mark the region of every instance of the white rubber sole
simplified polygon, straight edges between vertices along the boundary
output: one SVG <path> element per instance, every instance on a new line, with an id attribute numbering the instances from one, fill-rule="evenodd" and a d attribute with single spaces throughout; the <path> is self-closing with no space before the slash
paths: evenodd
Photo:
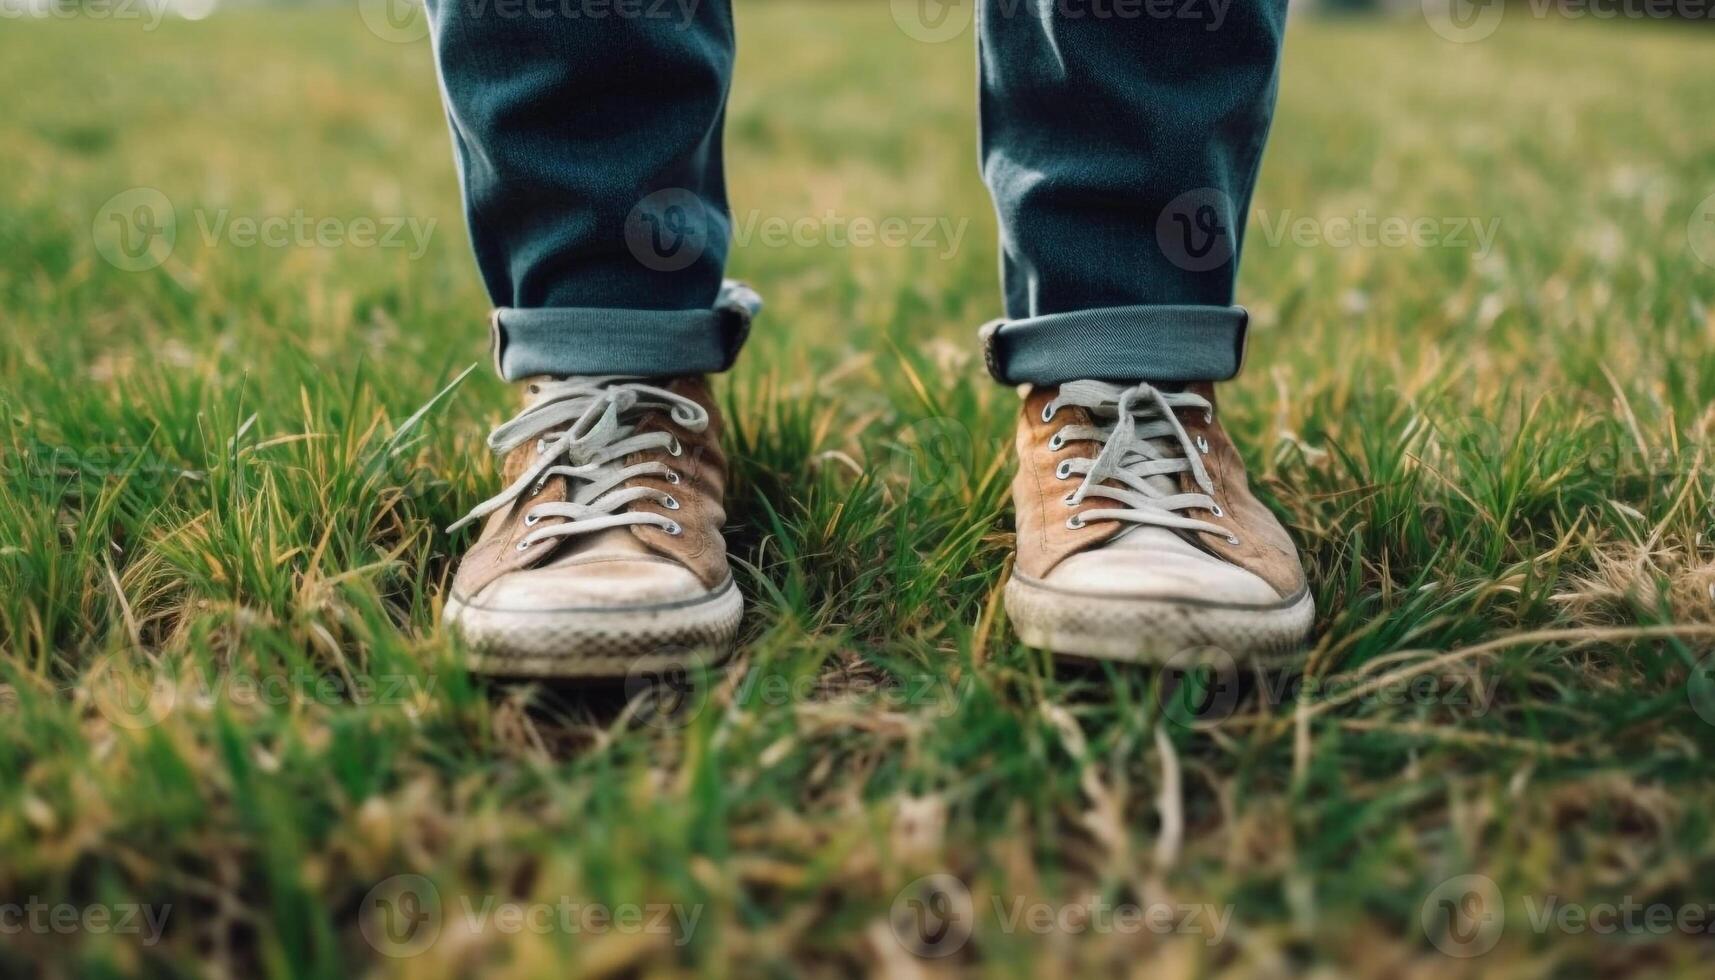
<path id="1" fill-rule="evenodd" d="M 1236 662 L 1256 663 L 1288 658 L 1304 645 L 1314 621 L 1314 601 L 1308 591 L 1275 605 L 1261 606 L 1149 597 L 1098 596 L 1062 591 L 1016 574 L 1006 584 L 1004 597 L 1009 619 L 1025 644 L 1073 657 L 1182 666 L 1216 663 L 1224 657 Z"/>
<path id="2" fill-rule="evenodd" d="M 732 580 L 703 598 L 645 606 L 516 610 L 484 608 L 449 597 L 442 619 L 465 640 L 471 650 L 469 666 L 473 672 L 498 676 L 562 677 L 623 677 L 634 673 L 690 667 L 718 662 L 731 652 L 743 613 L 742 596 Z"/>

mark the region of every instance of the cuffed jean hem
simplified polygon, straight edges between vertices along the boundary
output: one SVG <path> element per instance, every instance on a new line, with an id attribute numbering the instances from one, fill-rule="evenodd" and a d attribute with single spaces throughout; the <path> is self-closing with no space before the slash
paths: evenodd
<path id="1" fill-rule="evenodd" d="M 1079 379 L 1167 382 L 1223 381 L 1238 374 L 1244 357 L 1248 315 L 1242 307 L 1164 305 L 1104 308 L 1043 315 L 1015 321 L 995 321 L 981 328 L 987 370 L 1003 384 L 1058 384 Z"/>
<path id="2" fill-rule="evenodd" d="M 496 369 L 508 382 L 541 375 L 619 375 L 656 377 L 724 371 L 733 364 L 762 305 L 761 297 L 746 284 L 731 279 L 724 282 L 711 310 L 657 310 L 567 307 L 494 310 L 491 341 Z"/>

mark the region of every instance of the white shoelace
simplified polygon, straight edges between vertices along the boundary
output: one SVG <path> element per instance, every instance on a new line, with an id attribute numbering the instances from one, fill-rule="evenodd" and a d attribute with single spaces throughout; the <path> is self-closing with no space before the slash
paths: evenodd
<path id="1" fill-rule="evenodd" d="M 568 537 L 628 525 L 655 525 L 676 536 L 683 528 L 665 515 L 627 509 L 635 501 L 653 498 L 672 511 L 680 504 L 670 493 L 642 486 L 619 489 L 622 483 L 639 476 L 660 476 L 673 485 L 681 481 L 677 473 L 659 460 L 624 466 L 625 457 L 639 451 L 665 448 L 672 457 L 680 455 L 683 447 L 669 432 L 636 432 L 643 411 L 667 409 L 675 423 L 692 432 L 702 432 L 709 423 L 709 413 L 694 400 L 631 378 L 604 376 L 541 381 L 537 400 L 491 432 L 486 443 L 502 456 L 535 438 L 536 456 L 529 468 L 500 493 L 478 505 L 447 530 L 452 531 L 510 505 L 526 493 L 537 493 L 552 476 L 567 480 L 567 501 L 538 503 L 525 513 L 525 526 L 534 527 L 547 517 L 564 520 L 527 533 L 516 546 L 520 552 L 543 540 Z"/>
<path id="2" fill-rule="evenodd" d="M 1095 425 L 1064 425 L 1050 438 L 1050 450 L 1078 440 L 1096 440 L 1103 446 L 1096 458 L 1078 457 L 1062 461 L 1055 475 L 1062 480 L 1081 474 L 1085 479 L 1064 500 L 1072 508 L 1093 497 L 1115 500 L 1118 506 L 1093 509 L 1073 515 L 1066 524 L 1075 529 L 1092 520 L 1112 519 L 1140 525 L 1214 533 L 1237 545 L 1238 541 L 1225 527 L 1176 513 L 1183 510 L 1204 509 L 1219 517 L 1224 513 L 1213 499 L 1214 487 L 1201 458 L 1209 449 L 1204 437 L 1191 438 L 1174 413 L 1177 408 L 1201 409 L 1212 421 L 1213 404 L 1191 392 L 1165 392 L 1146 383 L 1125 387 L 1089 379 L 1062 384 L 1058 395 L 1043 408 L 1042 421 L 1049 422 L 1060 408 L 1073 405 L 1088 410 Z M 1177 476 L 1189 471 L 1199 492 L 1179 492 Z"/>

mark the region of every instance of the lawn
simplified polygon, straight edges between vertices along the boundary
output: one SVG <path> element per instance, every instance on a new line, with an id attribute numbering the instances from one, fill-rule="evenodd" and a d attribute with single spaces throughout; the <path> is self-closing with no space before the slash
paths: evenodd
<path id="1" fill-rule="evenodd" d="M 1421 21 L 1296 21 L 1240 282 L 1254 325 L 1247 373 L 1224 389 L 1226 423 L 1303 549 L 1319 608 L 1316 641 L 1294 669 L 1271 673 L 1063 668 L 1015 642 L 999 600 L 1012 540 L 1007 491 L 1015 394 L 984 379 L 972 336 L 998 308 L 993 216 L 976 171 L 971 39 L 921 44 L 897 28 L 887 4 L 743 3 L 728 143 L 739 274 L 768 299 L 744 363 L 720 383 L 736 470 L 729 531 L 749 605 L 740 652 L 724 671 L 602 686 L 490 684 L 468 675 L 437 621 L 454 557 L 473 535 L 442 530 L 498 485 L 483 435 L 513 404 L 486 366 L 486 304 L 469 257 L 427 43 L 392 43 L 350 7 L 224 11 L 206 20 L 7 19 L 0 36 L 0 619 L 0 973 L 425 976 L 995 974 L 1476 976 L 1707 975 L 1715 907 L 1715 573 L 1715 234 L 1704 227 L 1715 202 L 1715 38 L 1702 31 L 1514 17 L 1480 43 L 1451 44 Z M 832 229 L 895 219 L 915 230 L 909 243 L 859 245 Z M 768 232 L 808 215 L 805 235 Z"/>

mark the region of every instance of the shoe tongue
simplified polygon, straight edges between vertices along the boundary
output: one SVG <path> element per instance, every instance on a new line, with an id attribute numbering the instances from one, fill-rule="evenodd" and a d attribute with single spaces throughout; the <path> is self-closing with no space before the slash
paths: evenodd
<path id="1" fill-rule="evenodd" d="M 1163 495 L 1170 495 L 1178 493 L 1180 488 L 1177 481 L 1172 475 L 1164 474 L 1158 474 L 1145 478 L 1144 483 Z"/>
<path id="2" fill-rule="evenodd" d="M 1176 530 L 1159 526 L 1134 524 L 1118 534 L 1100 547 L 1124 551 L 1197 555 L 1202 553 L 1192 545 Z"/>
<path id="3" fill-rule="evenodd" d="M 563 545 L 553 560 L 547 563 L 548 567 L 594 558 L 630 558 L 654 554 L 632 532 L 630 526 L 619 526 L 591 533 L 574 536 Z"/>

